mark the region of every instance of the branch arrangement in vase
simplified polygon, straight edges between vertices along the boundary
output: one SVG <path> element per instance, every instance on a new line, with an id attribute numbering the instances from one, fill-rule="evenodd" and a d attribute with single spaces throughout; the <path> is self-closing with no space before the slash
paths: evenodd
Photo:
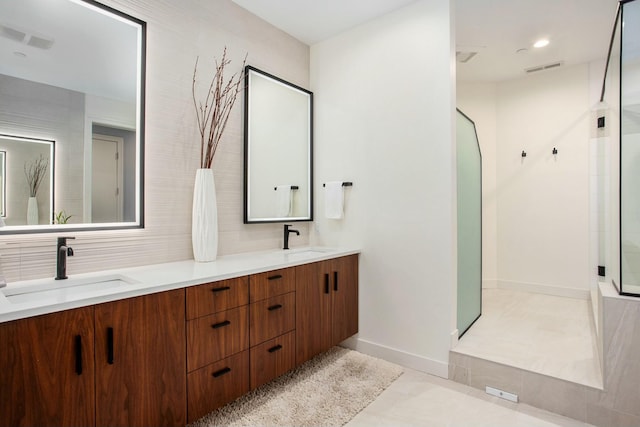
<path id="1" fill-rule="evenodd" d="M 197 57 L 194 69 L 192 87 L 192 92 L 198 127 L 201 137 L 200 168 L 211 168 L 215 153 L 226 126 L 231 111 L 235 103 L 238 94 L 243 88 L 241 84 L 243 80 L 244 68 L 247 56 L 245 56 L 240 72 L 236 72 L 227 81 L 224 75 L 225 67 L 232 62 L 227 57 L 227 50 L 225 46 L 220 62 L 215 60 L 216 69 L 204 101 L 198 101 L 196 90 L 198 59 Z"/>
<path id="2" fill-rule="evenodd" d="M 48 159 L 45 159 L 42 154 L 38 158 L 29 163 L 25 161 L 24 168 L 24 172 L 27 183 L 28 184 L 30 197 L 36 197 L 37 192 L 41 184 L 45 177 L 49 162 Z"/>

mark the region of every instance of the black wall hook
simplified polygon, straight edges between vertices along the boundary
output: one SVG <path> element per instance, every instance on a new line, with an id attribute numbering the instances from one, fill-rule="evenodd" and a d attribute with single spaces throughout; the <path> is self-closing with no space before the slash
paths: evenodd
<path id="1" fill-rule="evenodd" d="M 557 155 L 558 154 L 558 150 L 554 147 L 552 151 L 553 156 L 554 155 Z"/>
<path id="2" fill-rule="evenodd" d="M 523 158 L 527 156 L 527 153 L 523 150 L 521 154 L 521 158 L 522 156 Z"/>

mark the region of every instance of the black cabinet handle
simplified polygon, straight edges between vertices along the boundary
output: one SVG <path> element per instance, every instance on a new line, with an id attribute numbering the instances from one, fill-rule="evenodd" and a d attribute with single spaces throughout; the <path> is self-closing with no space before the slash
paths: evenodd
<path id="1" fill-rule="evenodd" d="M 114 364 L 114 332 L 113 328 L 109 327 L 108 329 L 107 327 L 107 363 L 110 364 Z"/>
<path id="2" fill-rule="evenodd" d="M 223 286 L 225 287 L 213 288 L 212 291 L 214 293 L 225 291 L 230 289 L 230 287 L 228 286 Z"/>
<path id="3" fill-rule="evenodd" d="M 81 335 L 76 335 L 75 338 L 75 355 L 76 359 L 75 368 L 77 375 L 81 375 L 82 373 L 83 368 L 82 361 L 82 339 Z"/>
<path id="4" fill-rule="evenodd" d="M 334 271 L 334 291 L 338 291 L 338 272 L 336 271 Z"/>
<path id="5" fill-rule="evenodd" d="M 269 306 L 268 309 L 270 311 L 276 310 L 281 308 L 284 307 L 280 304 L 276 304 L 276 305 Z"/>
<path id="6" fill-rule="evenodd" d="M 268 279 L 269 281 L 273 280 L 277 280 L 282 278 L 282 275 L 278 274 L 277 275 L 269 276 Z"/>
<path id="7" fill-rule="evenodd" d="M 225 320 L 225 321 L 211 325 L 213 329 L 217 329 L 231 324 L 232 323 L 228 320 Z"/>
<path id="8" fill-rule="evenodd" d="M 327 272 L 325 275 L 325 294 L 328 294 L 330 289 L 329 288 L 329 275 Z"/>
<path id="9" fill-rule="evenodd" d="M 268 352 L 271 353 L 275 352 L 281 349 L 282 349 L 282 345 L 279 345 L 279 344 L 275 346 L 268 349 Z"/>
<path id="10" fill-rule="evenodd" d="M 216 378 L 231 372 L 231 368 L 227 367 L 224 368 L 213 373 L 212 376 Z"/>

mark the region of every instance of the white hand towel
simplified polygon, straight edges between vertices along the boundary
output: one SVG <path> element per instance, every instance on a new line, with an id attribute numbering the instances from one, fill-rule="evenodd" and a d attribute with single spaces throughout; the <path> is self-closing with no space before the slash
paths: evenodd
<path id="1" fill-rule="evenodd" d="M 331 219 L 339 219 L 343 218 L 344 202 L 344 189 L 342 181 L 335 181 L 325 183 L 325 217 Z"/>
<path id="2" fill-rule="evenodd" d="M 276 188 L 276 217 L 286 217 L 290 216 L 291 208 L 291 185 L 277 185 Z"/>

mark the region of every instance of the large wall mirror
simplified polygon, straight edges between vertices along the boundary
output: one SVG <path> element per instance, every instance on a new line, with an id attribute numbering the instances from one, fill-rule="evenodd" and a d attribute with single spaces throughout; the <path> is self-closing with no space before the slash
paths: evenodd
<path id="1" fill-rule="evenodd" d="M 90 0 L 21 0 L 0 2 L 0 142 L 0 151 L 4 160 L 0 185 L 3 201 L 0 234 L 116 228 L 137 228 L 143 226 L 144 79 L 146 23 L 124 13 Z M 36 193 L 38 220 L 28 213 L 32 204 L 28 180 L 30 168 L 46 166 L 44 177 Z"/>
<path id="2" fill-rule="evenodd" d="M 313 93 L 248 65 L 245 70 L 246 89 L 245 94 L 245 194 L 244 219 L 245 223 L 312 221 L 313 205 L 312 133 L 312 117 Z"/>

